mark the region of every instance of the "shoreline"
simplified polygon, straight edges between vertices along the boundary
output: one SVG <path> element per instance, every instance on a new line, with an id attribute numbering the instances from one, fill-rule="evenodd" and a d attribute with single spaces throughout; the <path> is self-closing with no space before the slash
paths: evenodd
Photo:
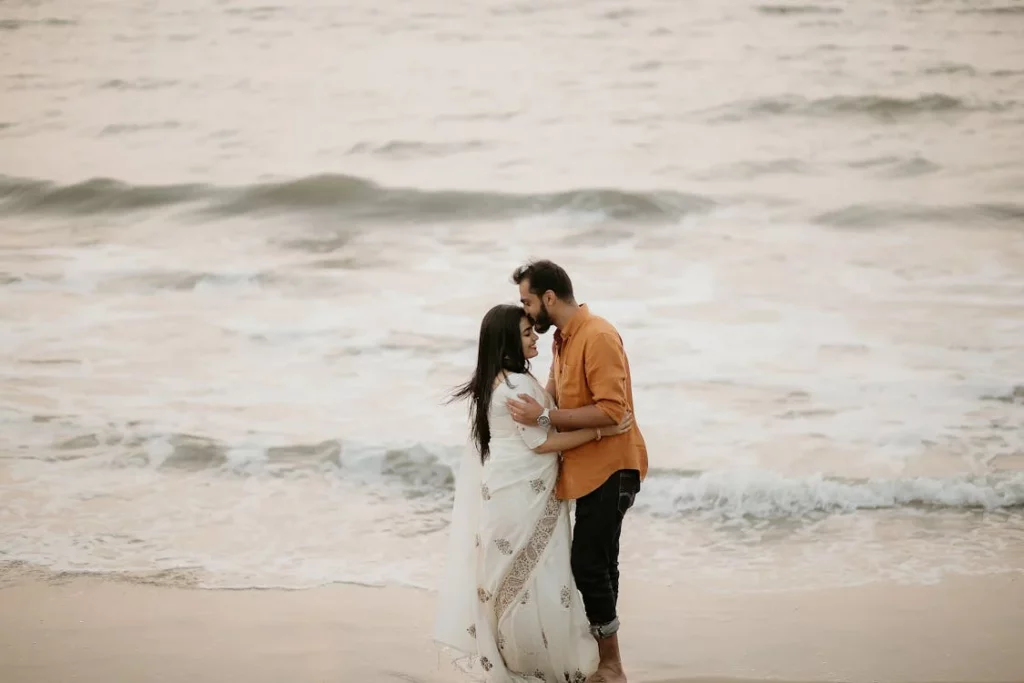
<path id="1" fill-rule="evenodd" d="M 341 584 L 309 589 L 202 589 L 156 585 L 142 580 L 54 573 L 23 567 L 8 567 L 0 584 L 0 680 L 21 683 L 166 681 L 175 683 L 361 681 L 404 681 L 408 683 L 455 683 L 462 680 L 430 639 L 436 593 L 422 589 Z M 1024 654 L 1017 649 L 1024 630 L 1024 573 L 949 578 L 929 587 L 882 584 L 794 593 L 736 594 L 710 593 L 699 588 L 624 582 L 622 644 L 630 680 L 635 683 L 677 683 L 763 681 L 874 683 L 1018 683 L 1024 680 Z"/>

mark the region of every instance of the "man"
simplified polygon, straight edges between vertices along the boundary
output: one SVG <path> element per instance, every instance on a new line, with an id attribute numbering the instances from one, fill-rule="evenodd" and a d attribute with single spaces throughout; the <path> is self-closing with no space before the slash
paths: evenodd
<path id="1" fill-rule="evenodd" d="M 609 426 L 619 423 L 633 408 L 630 371 L 620 335 L 612 325 L 575 301 L 571 280 L 562 267 L 542 259 L 517 269 L 511 279 L 519 286 L 521 302 L 541 335 L 554 325 L 554 359 L 547 389 L 556 399 L 558 409 L 548 411 L 530 396 L 520 395 L 521 401 L 510 400 L 508 406 L 513 418 L 523 425 L 552 426 L 562 431 Z M 587 680 L 593 683 L 626 683 L 618 643 L 619 620 L 617 616 L 619 539 L 624 515 L 632 505 L 647 471 L 646 444 L 637 426 L 623 435 L 600 439 L 563 453 L 557 493 L 560 499 L 576 499 L 576 517 L 571 554 L 572 570 L 599 648 L 600 662 L 597 672 Z"/>

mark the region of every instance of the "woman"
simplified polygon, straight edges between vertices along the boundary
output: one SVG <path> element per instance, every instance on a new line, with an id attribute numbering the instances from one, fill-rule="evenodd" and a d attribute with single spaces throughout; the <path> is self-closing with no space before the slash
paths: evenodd
<path id="1" fill-rule="evenodd" d="M 434 640 L 460 654 L 463 668 L 496 683 L 557 682 L 580 683 L 598 667 L 597 649 L 570 568 L 571 529 L 567 501 L 559 501 L 554 495 L 560 452 L 631 428 L 631 416 L 617 427 L 563 432 L 515 424 L 508 412 L 506 400 L 523 392 L 534 396 L 540 403 L 553 408 L 551 398 L 529 372 L 529 360 L 537 355 L 537 336 L 527 315 L 518 306 L 500 305 L 490 309 L 481 323 L 476 370 L 469 381 L 455 391 L 453 399 L 469 398 L 474 448 L 468 448 L 458 475 L 452 518 L 448 564 L 440 592 Z"/>

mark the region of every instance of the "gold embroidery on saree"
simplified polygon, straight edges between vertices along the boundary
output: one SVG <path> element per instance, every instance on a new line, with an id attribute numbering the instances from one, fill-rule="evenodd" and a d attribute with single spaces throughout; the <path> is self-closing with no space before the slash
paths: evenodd
<path id="1" fill-rule="evenodd" d="M 547 500 L 542 515 L 525 546 L 521 548 L 513 560 L 509 570 L 499 586 L 494 603 L 495 614 L 499 622 L 506 611 L 523 589 L 547 547 L 556 527 L 560 512 L 560 504 L 553 491 Z"/>

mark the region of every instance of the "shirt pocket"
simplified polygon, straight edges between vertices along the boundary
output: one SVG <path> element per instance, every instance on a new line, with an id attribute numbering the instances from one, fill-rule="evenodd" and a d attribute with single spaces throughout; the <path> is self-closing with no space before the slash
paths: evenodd
<path id="1" fill-rule="evenodd" d="M 565 408 L 583 407 L 586 397 L 586 385 L 581 366 L 570 363 L 566 363 L 561 366 L 559 380 L 557 388 L 559 406 Z"/>

